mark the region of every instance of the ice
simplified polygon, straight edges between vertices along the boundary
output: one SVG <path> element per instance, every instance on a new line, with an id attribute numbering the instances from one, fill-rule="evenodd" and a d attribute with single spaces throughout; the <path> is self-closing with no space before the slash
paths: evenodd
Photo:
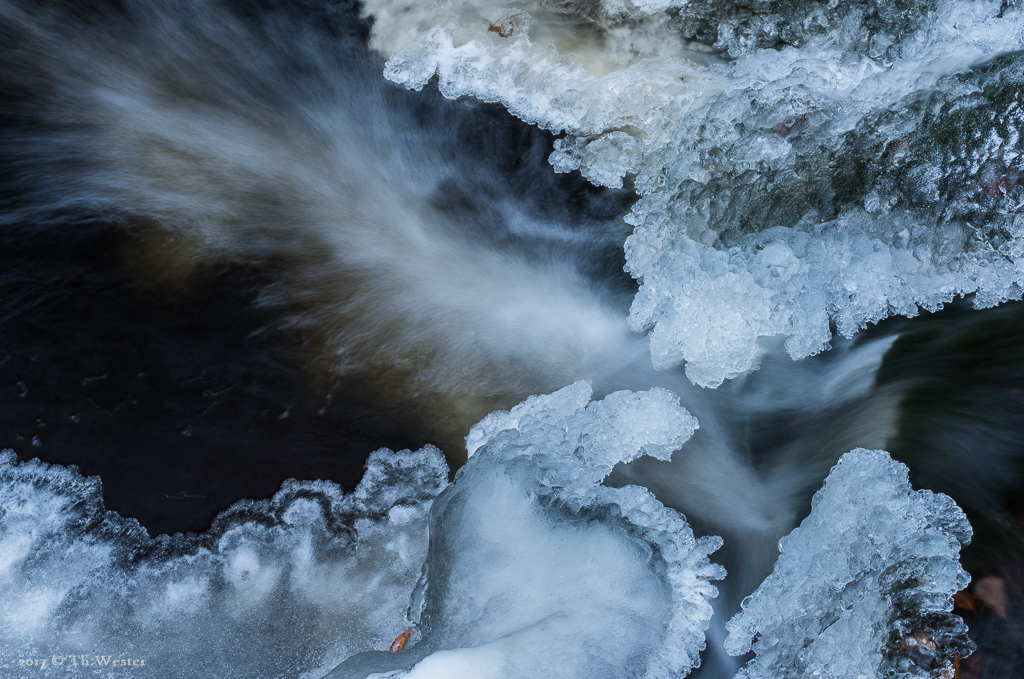
<path id="1" fill-rule="evenodd" d="M 35 461 L 17 462 L 12 452 L 0 453 L 0 667 L 18 669 L 20 660 L 31 659 L 43 663 L 22 676 L 65 676 L 70 672 L 88 672 L 90 676 L 119 676 L 149 671 L 168 677 L 319 677 L 351 653 L 388 646 L 399 632 L 427 550 L 427 518 L 432 499 L 447 482 L 447 468 L 440 452 L 428 447 L 416 452 L 379 450 L 369 457 L 366 475 L 354 493 L 344 494 L 332 483 L 288 481 L 271 500 L 241 501 L 220 515 L 208 533 L 151 539 L 137 522 L 103 509 L 99 479 L 82 477 L 75 469 Z M 98 669 L 95 657 L 146 661 L 144 666 Z M 60 655 L 64 665 L 52 663 Z"/>
<path id="2" fill-rule="evenodd" d="M 856 449 L 843 456 L 813 500 L 811 515 L 778 544 L 781 552 L 773 572 L 743 604 L 743 610 L 727 624 L 726 651 L 738 656 L 753 650 L 756 656 L 737 673 L 737 679 L 783 679 L 789 677 L 843 678 L 854 677 L 952 677 L 957 656 L 965 656 L 975 649 L 963 621 L 952 613 L 952 595 L 966 586 L 971 578 L 959 565 L 959 550 L 973 534 L 964 514 L 948 496 L 911 488 L 906 466 L 892 460 L 885 451 Z"/>
<path id="3" fill-rule="evenodd" d="M 624 175 L 637 172 L 642 150 L 639 132 L 650 129 L 666 129 L 695 102 L 715 87 L 706 66 L 716 60 L 707 50 L 665 41 L 661 34 L 670 32 L 663 2 L 619 3 L 557 3 L 561 11 L 551 12 L 552 3 L 526 3 L 522 9 L 510 10 L 498 2 L 458 2 L 442 5 L 419 3 L 413 6 L 399 0 L 369 0 L 364 10 L 375 19 L 371 45 L 390 56 L 384 73 L 389 79 L 419 90 L 436 74 L 441 91 L 451 99 L 466 95 L 502 104 L 518 117 L 551 130 L 571 132 L 551 158 L 560 172 L 579 169 L 595 183 L 621 187 Z M 581 23 L 575 12 L 580 11 L 586 19 Z"/>
<path id="4" fill-rule="evenodd" d="M 887 316 L 936 309 L 957 296 L 972 294 L 978 307 L 1021 297 L 1024 281 L 1024 236 L 1017 213 L 1024 202 L 1020 134 L 1024 16 L 1017 5 L 996 0 L 924 0 L 899 5 L 873 0 L 846 3 L 704 0 L 627 8 L 594 2 L 522 3 L 513 12 L 481 1 L 418 5 L 415 12 L 392 0 L 368 0 L 365 11 L 375 18 L 372 45 L 389 56 L 385 76 L 417 90 L 434 78 L 447 97 L 470 96 L 505 105 L 515 116 L 565 135 L 556 140 L 550 163 L 560 172 L 578 170 L 596 184 L 619 187 L 628 176 L 641 197 L 626 220 L 636 229 L 626 245 L 627 269 L 641 284 L 629 317 L 633 330 L 650 333 L 653 363 L 663 368 L 683 363 L 692 382 L 709 388 L 757 367 L 763 352 L 782 343 L 795 360 L 828 349 L 834 329 L 846 337 Z"/>
<path id="5" fill-rule="evenodd" d="M 717 538 L 696 539 L 682 516 L 660 504 L 651 493 L 639 487 L 610 488 L 599 484 L 616 463 L 647 454 L 666 459 L 690 437 L 698 424 L 671 393 L 657 388 L 643 393 L 618 392 L 592 404 L 590 383 L 580 381 L 553 394 L 532 397 L 512 410 L 494 413 L 475 426 L 466 441 L 473 453 L 450 487 L 437 498 L 432 509 L 430 547 L 421 584 L 410 611 L 414 644 L 401 653 L 361 654 L 344 662 L 330 678 L 375 676 L 500 678 L 535 677 L 679 677 L 698 664 L 716 590 L 709 582 L 725 574 L 707 558 L 722 542 Z"/>

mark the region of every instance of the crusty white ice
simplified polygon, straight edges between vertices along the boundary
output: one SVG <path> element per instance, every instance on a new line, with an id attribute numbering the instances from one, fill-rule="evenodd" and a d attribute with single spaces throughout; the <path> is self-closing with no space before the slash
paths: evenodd
<path id="1" fill-rule="evenodd" d="M 103 509 L 98 479 L 85 479 L 73 469 L 0 455 L 0 665 L 14 667 L 19 659 L 83 654 L 146 659 L 147 666 L 175 677 L 283 676 L 344 678 L 473 679 L 680 677 L 699 665 L 718 580 L 726 574 L 708 558 L 722 543 L 716 536 L 697 539 L 683 517 L 639 486 L 608 487 L 601 484 L 616 464 L 649 455 L 666 461 L 693 435 L 698 423 L 669 391 L 617 392 L 593 403 L 590 384 L 581 382 L 484 418 L 466 437 L 471 456 L 450 486 L 443 458 L 437 449 L 373 453 L 359 488 L 346 495 L 331 483 L 288 481 L 271 500 L 238 502 L 204 535 L 149 538 L 137 523 Z M 950 596 L 969 582 L 957 555 L 972 533 L 963 514 L 947 496 L 911 490 L 905 468 L 880 451 L 858 449 L 844 456 L 813 501 L 812 514 L 783 542 L 775 570 L 728 625 L 727 652 L 757 654 L 739 673 L 740 679 L 841 678 L 851 666 L 863 677 L 939 677 L 972 648 L 961 620 L 951 614 Z M 402 653 L 384 651 L 407 626 L 413 637 Z M 66 669 L 49 662 L 31 676 L 62 676 Z"/>
<path id="2" fill-rule="evenodd" d="M 317 678 L 353 652 L 387 647 L 404 628 L 404 615 L 427 550 L 427 518 L 432 499 L 447 482 L 447 468 L 440 452 L 428 447 L 416 452 L 380 450 L 370 456 L 366 476 L 354 492 L 344 494 L 332 483 L 288 481 L 271 500 L 239 502 L 220 516 L 209 533 L 151 539 L 135 520 L 128 520 L 103 509 L 99 479 L 82 477 L 75 469 L 33 461 L 18 463 L 11 451 L 0 453 L 0 663 L 4 676 L 67 677 L 71 671 L 87 676 L 134 676 L 139 673 L 179 678 L 278 677 Z M 141 660 L 147 665 L 103 670 L 72 665 L 71 655 Z M 18 675 L 21 659 L 42 660 L 42 665 Z M 53 656 L 66 656 L 64 665 L 53 665 Z"/>
<path id="3" fill-rule="evenodd" d="M 717 538 L 696 538 L 680 514 L 661 505 L 650 492 L 639 487 L 610 488 L 599 484 L 616 463 L 647 454 L 666 459 L 692 435 L 697 423 L 668 391 L 618 392 L 592 404 L 590 384 L 581 381 L 552 394 L 532 397 L 511 411 L 494 413 L 472 429 L 468 441 L 475 452 L 453 482 L 436 500 L 431 515 L 431 542 L 420 590 L 412 605 L 414 646 L 398 654 L 368 654 L 351 658 L 329 677 L 365 677 L 382 672 L 411 679 L 510 679 L 549 676 L 563 679 L 680 677 L 698 664 L 717 589 L 708 582 L 725 574 L 707 558 L 722 542 Z"/>
<path id="4" fill-rule="evenodd" d="M 514 4 L 471 0 L 437 3 L 367 0 L 366 12 L 374 17 L 372 45 L 389 56 L 384 75 L 408 87 L 420 89 L 434 77 L 444 95 L 498 102 L 522 119 L 563 134 L 550 159 L 557 171 L 579 170 L 594 183 L 618 187 L 627 175 L 642 198 L 626 219 L 636 228 L 626 245 L 627 268 L 641 284 L 629 317 L 632 329 L 651 333 L 652 358 L 658 368 L 684 363 L 693 382 L 710 387 L 755 368 L 765 349 L 780 344 L 796 359 L 827 349 L 834 325 L 845 337 L 891 314 L 913 315 L 973 292 L 978 307 L 1020 297 L 1024 280 L 1024 234 L 1017 213 L 1024 200 L 1020 130 L 1024 20 L 1018 5 L 997 0 L 920 0 L 895 7 L 880 0 L 734 3 L 717 0 L 644 4 L 557 1 Z"/>
<path id="5" fill-rule="evenodd" d="M 735 679 L 783 679 L 799 677 L 830 679 L 898 677 L 953 677 L 956 654 L 967 655 L 974 649 L 962 620 L 952 614 L 952 595 L 966 586 L 970 578 L 958 563 L 961 546 L 969 542 L 972 531 L 964 514 L 948 496 L 911 488 L 906 466 L 893 461 L 885 451 L 857 449 L 843 456 L 813 500 L 811 514 L 779 544 L 781 553 L 773 572 L 743 604 L 743 609 L 727 625 L 726 651 L 737 656 L 753 650 L 756 656 L 738 672 Z"/>

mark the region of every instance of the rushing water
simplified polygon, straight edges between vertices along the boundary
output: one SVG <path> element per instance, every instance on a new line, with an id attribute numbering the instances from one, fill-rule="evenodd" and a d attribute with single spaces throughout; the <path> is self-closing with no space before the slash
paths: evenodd
<path id="1" fill-rule="evenodd" d="M 977 533 L 964 566 L 1020 587 L 1008 574 L 1021 567 L 1021 424 L 1024 420 L 1023 308 L 1014 303 L 979 312 L 962 303 L 915 319 L 889 319 L 817 356 L 794 362 L 773 339 L 758 344 L 759 368 L 712 390 L 695 386 L 679 367 L 654 371 L 647 337 L 630 329 L 626 319 L 639 285 L 623 272 L 631 173 L 624 189 L 597 188 L 577 175 L 555 174 L 546 160 L 555 138 L 494 106 L 405 90 L 383 79 L 384 59 L 368 48 L 370 25 L 349 2 L 0 2 L 0 179 L 3 189 L 0 223 L 0 383 L 4 397 L 0 448 L 101 476 L 105 507 L 139 520 L 152 534 L 206 530 L 215 514 L 242 497 L 270 498 L 286 478 L 326 479 L 353 489 L 370 451 L 439 445 L 453 470 L 465 461 L 464 435 L 482 416 L 586 377 L 601 395 L 621 389 L 670 388 L 701 424 L 684 456 L 668 462 L 645 458 L 616 469 L 608 484 L 639 483 L 686 516 L 697 533 L 726 538 L 717 560 L 728 570 L 700 677 L 730 677 L 739 663 L 720 652 L 725 619 L 771 570 L 780 540 L 808 513 L 810 498 L 841 454 L 855 447 L 887 449 L 910 466 L 915 486 L 948 493 L 964 507 Z M 318 676 L 367 643 L 384 644 L 408 600 L 422 555 L 386 536 L 422 533 L 422 516 L 380 518 L 380 506 L 341 507 L 337 486 L 299 484 L 268 503 L 237 506 L 206 533 L 153 542 L 129 521 L 102 512 L 96 490 L 56 466 L 29 479 L 5 471 L 22 507 L 80 507 L 79 525 L 55 520 L 42 542 L 1 543 L 0 563 L 44 563 L 21 580 L 2 569 L 13 602 L 5 612 L 4 635 L 45 655 L 55 645 L 99 641 L 173 653 L 159 639 L 168 628 L 185 635 L 189 667 L 163 676 L 201 676 L 204 629 L 213 648 L 231 648 L 252 629 L 277 658 L 266 676 Z M 336 641 L 357 623 L 336 611 L 377 585 L 325 546 L 312 572 L 299 569 L 302 533 L 281 517 L 305 513 L 304 497 L 334 508 L 324 523 L 303 522 L 315 542 L 345 522 L 376 521 L 365 550 L 401 554 L 401 576 L 360 609 L 369 630 L 358 644 Z M 104 608 L 112 626 L 142 624 L 137 638 L 83 621 L 32 589 L 45 580 L 54 592 L 78 592 L 79 605 L 122 594 L 138 615 L 131 624 Z M 998 620 L 980 613 L 978 642 L 988 663 L 976 676 L 999 677 L 1024 667 L 1009 641 L 1021 614 Z M 64 573 L 50 558 L 71 532 L 104 522 L 115 528 L 83 545 L 67 573 L 88 573 L 94 551 L 121 555 L 102 579 Z M 194 621 L 174 587 L 201 590 L 219 568 L 232 575 L 214 614 Z M 241 583 L 263 557 L 291 576 L 292 589 Z M 253 677 L 260 658 L 231 655 L 218 671 Z M 337 580 L 352 588 L 317 602 L 314 590 Z M 259 617 L 264 604 L 279 618 L 302 618 L 300 629 Z M 153 588 L 109 584 L 141 578 Z M 555 38 L 579 35 L 555 25 Z"/>

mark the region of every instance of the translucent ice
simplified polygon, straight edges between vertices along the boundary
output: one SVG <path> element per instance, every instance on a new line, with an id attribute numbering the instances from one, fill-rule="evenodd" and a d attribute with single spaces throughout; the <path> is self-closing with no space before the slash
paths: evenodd
<path id="1" fill-rule="evenodd" d="M 641 198 L 627 219 L 636 229 L 626 245 L 627 268 L 642 285 L 629 315 L 632 329 L 651 333 L 652 359 L 661 368 L 685 362 L 688 376 L 698 385 L 713 386 L 756 367 L 763 352 L 781 339 L 791 357 L 801 358 L 828 348 L 834 324 L 845 337 L 891 314 L 911 315 L 941 306 L 957 295 L 973 294 L 981 307 L 1020 297 L 1024 280 L 1024 236 L 1017 213 L 1024 200 L 1020 129 L 1024 19 L 1019 6 L 999 0 L 924 0 L 900 4 L 863 0 L 848 3 L 702 0 L 612 10 L 609 2 L 522 3 L 513 13 L 480 1 L 425 5 L 410 13 L 396 0 L 368 0 L 365 10 L 375 17 L 373 45 L 389 56 L 385 76 L 417 89 L 434 77 L 446 97 L 470 96 L 501 103 L 520 118 L 564 134 L 550 159 L 557 172 L 578 170 L 595 183 L 617 187 L 630 175 Z"/>
<path id="2" fill-rule="evenodd" d="M 12 452 L 0 453 L 0 667 L 17 668 L 20 659 L 46 661 L 32 669 L 31 676 L 66 676 L 69 671 L 92 672 L 70 656 L 83 656 L 93 668 L 105 658 L 145 660 L 145 667 L 161 676 L 183 678 L 286 676 L 315 679 L 353 652 L 387 647 L 402 628 L 403 616 L 426 554 L 428 512 L 433 497 L 447 482 L 447 468 L 439 450 L 429 448 L 413 453 L 382 450 L 370 456 L 366 475 L 356 491 L 346 495 L 331 483 L 288 481 L 271 500 L 239 502 L 221 515 L 207 534 L 150 539 L 138 523 L 103 509 L 99 480 L 80 476 L 76 470 L 34 461 L 17 463 Z"/>
<path id="3" fill-rule="evenodd" d="M 952 614 L 952 595 L 970 582 L 958 561 L 961 546 L 970 541 L 971 529 L 963 513 L 948 496 L 910 489 L 907 467 L 892 460 L 886 452 L 857 449 L 843 456 L 813 500 L 811 515 L 779 544 L 781 553 L 773 572 L 743 604 L 743 610 L 727 624 L 726 651 L 737 656 L 753 650 L 756 657 L 741 669 L 736 679 L 920 677 L 953 677 L 956 655 L 967 655 L 974 649 L 962 619 Z"/>
<path id="4" fill-rule="evenodd" d="M 384 671 L 411 678 L 623 677 L 679 677 L 697 665 L 712 611 L 709 599 L 718 593 L 709 581 L 725 574 L 706 557 L 721 544 L 718 538 L 695 539 L 684 519 L 640 487 L 609 488 L 599 484 L 616 463 L 649 454 L 665 459 L 692 435 L 697 423 L 668 391 L 656 389 L 642 393 L 618 392 L 592 404 L 590 384 L 579 382 L 550 395 L 533 397 L 511 411 L 494 413 L 472 429 L 467 447 L 475 451 L 449 488 L 438 497 L 432 510 L 430 548 L 420 589 L 411 606 L 414 645 L 399 654 L 363 654 L 347 660 L 330 677 L 363 677 Z"/>

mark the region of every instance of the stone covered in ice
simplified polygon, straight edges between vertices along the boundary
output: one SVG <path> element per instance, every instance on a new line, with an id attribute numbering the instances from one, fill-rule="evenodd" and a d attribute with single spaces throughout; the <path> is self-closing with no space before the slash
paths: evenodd
<path id="1" fill-rule="evenodd" d="M 389 56 L 386 77 L 418 89 L 435 76 L 443 94 L 500 102 L 518 117 L 565 135 L 557 140 L 550 161 L 559 172 L 578 170 L 595 183 L 616 187 L 629 175 L 641 197 L 627 219 L 636 229 L 626 245 L 627 269 L 642 284 L 629 316 L 632 329 L 651 333 L 652 360 L 659 368 L 684 363 L 691 381 L 712 387 L 756 367 L 765 348 L 784 339 L 787 352 L 798 359 L 829 348 L 833 325 L 846 337 L 887 316 L 936 309 L 959 295 L 973 294 L 981 307 L 1020 297 L 1024 288 L 1024 234 L 1018 214 L 1024 202 L 1024 151 L 1020 142 L 1024 16 L 1019 6 L 999 0 L 915 0 L 898 6 L 878 0 L 837 3 L 773 0 L 739 5 L 725 0 L 697 0 L 612 12 L 612 3 L 566 2 L 526 3 L 511 14 L 483 0 L 417 5 L 414 11 L 398 0 L 368 0 L 365 10 L 375 18 L 372 44 Z"/>
<path id="2" fill-rule="evenodd" d="M 666 129 L 714 86 L 705 69 L 715 59 L 704 49 L 690 49 L 686 44 L 664 40 L 670 16 L 663 10 L 675 3 L 660 0 L 633 2 L 528 2 L 514 11 L 493 0 L 463 0 L 450 3 L 409 3 L 403 0 L 368 0 L 364 11 L 374 18 L 371 46 L 390 56 L 384 72 L 387 78 L 414 89 L 420 89 L 436 75 L 441 91 L 449 98 L 468 96 L 503 104 L 516 116 L 550 130 L 571 132 L 552 155 L 552 163 L 561 173 L 578 169 L 593 182 L 607 186 L 622 186 L 623 176 L 640 171 L 643 130 Z"/>
<path id="3" fill-rule="evenodd" d="M 416 452 L 379 450 L 369 457 L 366 475 L 354 493 L 345 494 L 332 483 L 287 481 L 271 500 L 240 501 L 220 515 L 208 533 L 151 539 L 140 525 L 103 508 L 99 479 L 79 476 L 76 469 L 34 461 L 17 463 L 13 452 L 0 452 L 0 667 L 18 667 L 20 658 L 44 661 L 30 676 L 63 677 L 73 670 L 98 677 L 88 667 L 52 664 L 53 655 L 83 654 L 95 665 L 94 656 L 145 660 L 150 671 L 179 678 L 286 676 L 314 679 L 354 652 L 387 647 L 402 628 L 404 614 L 427 551 L 427 517 L 432 499 L 447 482 L 447 468 L 440 452 L 429 447 Z"/>
<path id="4" fill-rule="evenodd" d="M 385 671 L 381 676 L 454 679 L 559 677 L 563 679 L 680 677 L 697 665 L 712 611 L 709 599 L 718 593 L 708 580 L 721 578 L 725 572 L 707 559 L 720 544 L 719 538 L 696 539 L 680 513 L 662 506 L 649 491 L 636 486 L 612 488 L 599 485 L 615 464 L 648 453 L 665 459 L 692 435 L 697 423 L 668 391 L 656 389 L 641 393 L 619 392 L 591 404 L 591 385 L 580 382 L 549 395 L 535 396 L 510 411 L 493 413 L 476 426 L 467 439 L 473 454 L 432 509 L 430 547 L 420 591 L 412 602 L 413 642 L 402 654 L 362 654 L 343 663 L 329 677 L 364 677 Z"/>
<path id="5" fill-rule="evenodd" d="M 972 531 L 964 514 L 948 496 L 911 488 L 906 467 L 892 460 L 886 452 L 857 449 L 843 456 L 813 500 L 811 515 L 779 544 L 781 553 L 773 572 L 743 604 L 743 610 L 727 623 L 726 651 L 735 656 L 753 650 L 756 657 L 740 670 L 736 679 L 923 677 L 953 677 L 956 654 L 967 655 L 974 649 L 962 619 L 952 614 L 952 595 L 966 586 L 970 579 L 959 563 L 959 549 L 970 540 Z"/>

